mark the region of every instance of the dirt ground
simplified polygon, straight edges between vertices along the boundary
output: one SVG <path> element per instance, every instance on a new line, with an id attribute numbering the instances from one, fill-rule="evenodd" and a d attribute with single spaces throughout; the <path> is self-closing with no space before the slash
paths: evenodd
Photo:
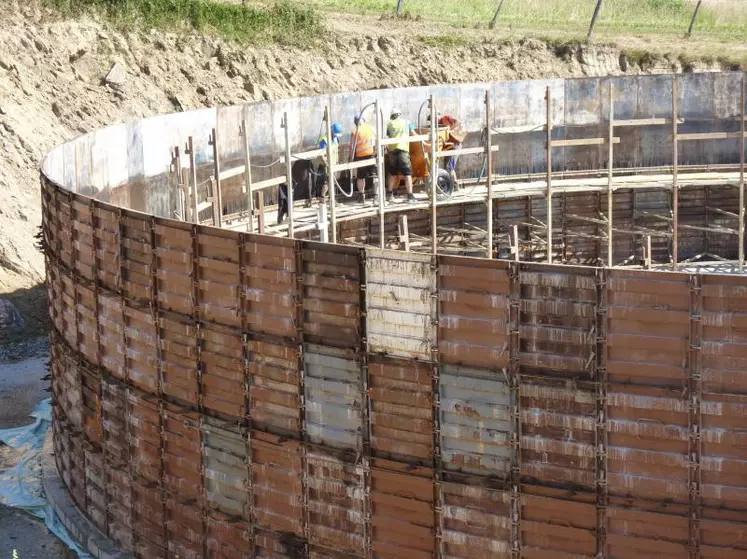
<path id="1" fill-rule="evenodd" d="M 40 401 L 48 396 L 49 381 L 45 379 L 47 358 L 43 350 L 29 350 L 34 357 L 16 361 L 0 360 L 0 429 L 24 425 L 33 421 L 28 415 Z M 0 559 L 10 559 L 14 549 L 20 559 L 72 559 L 77 556 L 67 548 L 63 543 L 50 533 L 43 522 L 25 512 L 0 505 Z M 20 454 L 15 450 L 0 443 L 0 471 L 16 465 Z"/>

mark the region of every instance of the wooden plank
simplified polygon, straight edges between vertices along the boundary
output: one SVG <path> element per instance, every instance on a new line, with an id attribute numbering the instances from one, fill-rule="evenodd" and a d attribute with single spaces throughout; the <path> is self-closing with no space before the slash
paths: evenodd
<path id="1" fill-rule="evenodd" d="M 596 145 L 602 145 L 607 143 L 607 138 L 585 138 L 583 139 L 557 140 L 551 141 L 551 147 L 555 148 L 560 147 L 589 146 Z M 612 144 L 620 144 L 620 138 L 618 137 L 612 137 Z"/>
<path id="2" fill-rule="evenodd" d="M 705 133 L 693 133 L 677 134 L 677 141 L 709 140 L 738 139 L 742 135 L 738 132 L 707 132 Z"/>

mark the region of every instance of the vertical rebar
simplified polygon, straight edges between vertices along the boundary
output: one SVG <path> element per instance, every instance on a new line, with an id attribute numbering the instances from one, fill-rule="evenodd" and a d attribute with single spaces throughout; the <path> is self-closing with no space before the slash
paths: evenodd
<path id="1" fill-rule="evenodd" d="M 331 237 L 333 245 L 337 243 L 336 201 L 336 182 L 334 172 L 334 163 L 332 155 L 333 151 L 332 146 L 332 132 L 331 109 L 330 105 L 325 106 L 325 117 L 327 145 L 327 161 L 328 183 L 328 190 L 330 209 L 330 215 L 331 221 L 330 225 L 332 234 Z"/>
<path id="2" fill-rule="evenodd" d="M 607 267 L 612 267 L 613 263 L 613 185 L 614 137 L 614 84 L 610 81 L 609 98 L 608 151 L 608 181 L 607 204 L 607 242 L 608 246 L 607 263 Z"/>
<path id="3" fill-rule="evenodd" d="M 254 210 L 253 195 L 251 187 L 252 183 L 251 166 L 251 158 L 249 133 L 246 120 L 242 120 L 240 130 L 243 137 L 244 161 L 245 166 L 244 175 L 244 185 L 248 217 L 247 231 L 254 232 Z"/>
<path id="4" fill-rule="evenodd" d="M 740 124 L 740 164 L 739 187 L 739 271 L 742 274 L 744 267 L 744 234 L 745 208 L 744 197 L 745 175 L 745 75 L 743 72 L 741 78 L 741 87 Z"/>
<path id="5" fill-rule="evenodd" d="M 677 269 L 678 255 L 678 208 L 679 198 L 678 175 L 678 112 L 679 96 L 678 81 L 675 75 L 672 82 L 672 131 L 673 153 L 672 206 L 672 266 L 675 271 Z"/>
<path id="6" fill-rule="evenodd" d="M 383 147 L 381 143 L 383 135 L 383 122 L 382 115 L 379 109 L 379 102 L 377 99 L 374 104 L 375 117 L 376 127 L 375 131 L 376 135 L 376 160 L 378 180 L 377 197 L 378 195 L 379 231 L 379 246 L 382 250 L 385 246 L 385 212 L 386 180 L 384 165 L 384 160 Z"/>
<path id="7" fill-rule="evenodd" d="M 431 226 L 432 230 L 431 234 L 432 250 L 433 255 L 437 253 L 437 212 L 436 199 L 437 195 L 438 163 L 437 157 L 438 145 L 438 134 L 436 110 L 433 95 L 431 95 L 429 101 L 431 122 L 430 126 L 431 144 L 430 164 L 431 184 Z"/>
<path id="8" fill-rule="evenodd" d="M 486 146 L 487 168 L 487 259 L 493 258 L 493 188 L 493 176 L 491 114 L 491 105 L 490 92 L 486 90 L 485 99 L 486 122 L 487 140 Z M 454 184 L 452 188 L 457 187 Z"/>
<path id="9" fill-rule="evenodd" d="M 289 125 L 288 120 L 288 113 L 284 111 L 282 125 L 284 129 L 285 151 L 285 158 L 286 176 L 288 216 L 289 221 L 288 236 L 290 238 L 294 238 L 294 198 L 292 172 Z"/>
<path id="10" fill-rule="evenodd" d="M 547 205 L 547 261 L 550 265 L 553 259 L 552 250 L 552 129 L 551 112 L 552 104 L 550 87 L 546 87 L 546 139 L 546 177 L 547 189 L 546 193 Z"/>

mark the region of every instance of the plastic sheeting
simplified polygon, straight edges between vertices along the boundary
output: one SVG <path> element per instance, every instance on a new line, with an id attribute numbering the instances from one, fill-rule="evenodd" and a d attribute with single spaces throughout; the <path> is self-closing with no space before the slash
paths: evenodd
<path id="1" fill-rule="evenodd" d="M 16 465 L 0 473 L 0 504 L 25 510 L 45 522 L 49 530 L 61 540 L 82 559 L 86 559 L 92 557 L 76 544 L 58 518 L 45 498 L 42 487 L 42 449 L 47 432 L 51 424 L 51 399 L 46 399 L 39 403 L 31 414 L 35 421 L 27 426 L 0 430 L 0 442 L 23 453 Z"/>

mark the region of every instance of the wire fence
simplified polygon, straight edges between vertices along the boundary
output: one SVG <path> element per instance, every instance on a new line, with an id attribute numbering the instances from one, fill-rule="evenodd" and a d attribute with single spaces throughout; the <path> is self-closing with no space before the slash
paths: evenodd
<path id="1" fill-rule="evenodd" d="M 698 28 L 705 10 L 709 10 L 707 22 L 702 22 L 705 27 L 730 29 L 747 27 L 747 1 L 743 3 L 739 0 L 643 0 L 634 3 L 615 0 L 568 0 L 538 5 L 535 11 L 532 0 L 498 0 L 466 3 L 445 11 L 439 9 L 438 2 L 423 0 L 397 0 L 395 11 L 397 17 L 420 16 L 431 9 L 445 19 L 455 10 L 459 10 L 465 20 L 471 17 L 491 17 L 483 22 L 473 21 L 476 25 L 483 23 L 490 29 L 499 29 L 504 25 L 512 25 L 518 21 L 520 27 L 525 23 L 532 24 L 533 16 L 539 15 L 537 25 L 542 28 L 548 23 L 545 19 L 552 18 L 556 27 L 561 20 L 565 25 L 571 22 L 575 26 L 585 19 L 586 39 L 592 39 L 598 23 L 607 19 L 606 24 L 614 28 L 626 27 L 658 29 L 664 27 L 681 31 L 684 38 L 689 38 Z M 360 8 L 373 7 L 372 3 L 366 0 L 353 0 L 353 4 Z"/>

